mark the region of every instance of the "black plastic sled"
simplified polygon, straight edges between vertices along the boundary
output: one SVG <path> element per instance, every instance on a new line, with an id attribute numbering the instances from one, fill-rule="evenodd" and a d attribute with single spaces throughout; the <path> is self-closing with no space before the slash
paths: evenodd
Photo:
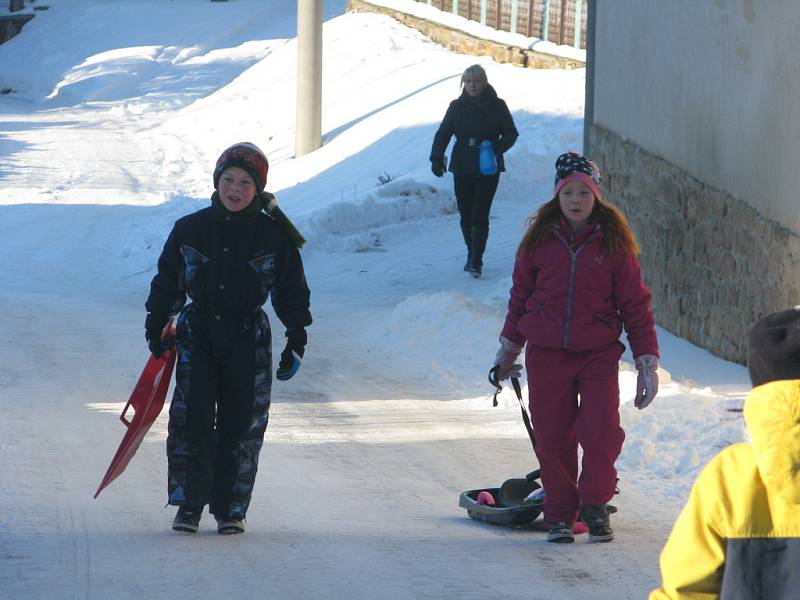
<path id="1" fill-rule="evenodd" d="M 545 525 L 544 521 L 533 524 L 543 511 L 545 496 L 545 491 L 537 480 L 541 478 L 540 469 L 528 473 L 525 477 L 506 480 L 499 488 L 485 488 L 466 491 L 461 493 L 459 499 L 459 506 L 466 509 L 469 517 L 476 520 L 502 526 L 519 526 L 532 525 L 537 529 Z M 511 377 L 511 383 L 520 406 L 523 421 L 535 453 L 537 445 L 530 420 L 522 399 L 521 387 L 518 378 Z M 489 371 L 489 381 L 496 389 L 493 400 L 493 407 L 498 405 L 497 397 L 502 389 L 498 376 L 498 365 Z M 491 496 L 489 504 L 479 496 L 483 493 Z M 608 513 L 617 513 L 617 508 L 609 504 Z M 619 487 L 614 491 L 619 494 Z"/>
<path id="2" fill-rule="evenodd" d="M 500 488 L 484 488 L 462 492 L 459 499 L 459 506 L 466 509 L 469 517 L 475 520 L 481 521 L 500 526 L 519 526 L 528 525 L 534 522 L 542 512 L 544 501 L 544 491 L 538 481 L 541 473 L 538 469 L 528 474 L 525 478 L 516 478 L 505 481 Z M 488 492 L 495 501 L 494 505 L 479 503 L 478 498 L 481 492 Z"/>

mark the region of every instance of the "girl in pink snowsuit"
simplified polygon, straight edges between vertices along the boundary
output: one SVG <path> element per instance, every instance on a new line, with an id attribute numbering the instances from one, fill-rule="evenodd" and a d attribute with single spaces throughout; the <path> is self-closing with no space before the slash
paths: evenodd
<path id="1" fill-rule="evenodd" d="M 530 223 L 517 251 L 508 310 L 495 363 L 501 379 L 520 373 L 520 366 L 514 364 L 524 345 L 530 408 L 545 495 L 544 516 L 549 525 L 548 542 L 574 542 L 572 527 L 578 517 L 589 527 L 589 541 L 605 542 L 613 539 L 607 504 L 615 492 L 617 474 L 614 464 L 622 448 L 624 433 L 620 426 L 618 364 L 625 347 L 619 340 L 624 325 L 638 371 L 635 407 L 646 408 L 657 392 L 658 346 L 650 304 L 651 295 L 642 282 L 636 239 L 621 212 L 601 198 L 599 169 L 595 163 L 576 153 L 566 153 L 557 158 L 554 198 L 542 206 Z M 578 444 L 583 448 L 582 470 L 578 478 Z"/>

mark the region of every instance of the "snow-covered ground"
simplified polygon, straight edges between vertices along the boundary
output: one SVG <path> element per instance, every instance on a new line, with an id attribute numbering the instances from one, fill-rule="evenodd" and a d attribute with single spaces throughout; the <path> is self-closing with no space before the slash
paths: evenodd
<path id="1" fill-rule="evenodd" d="M 497 486 L 536 467 L 513 394 L 506 390 L 494 409 L 487 377 L 506 306 L 514 251 L 526 217 L 549 195 L 556 155 L 581 146 L 584 72 L 526 70 L 445 50 L 389 18 L 372 14 L 344 14 L 344 0 L 325 1 L 323 148 L 294 159 L 296 53 L 294 4 L 278 0 L 50 0 L 18 36 L 0 47 L 0 87 L 14 90 L 0 98 L 0 596 L 9 598 L 553 598 L 641 598 L 658 583 L 658 553 L 699 469 L 719 449 L 742 438 L 739 408 L 749 387 L 745 368 L 723 361 L 659 329 L 663 365 L 672 376 L 651 408 L 639 412 L 631 406 L 636 376 L 627 354 L 621 366 L 622 416 L 628 439 L 621 457 L 614 544 L 554 546 L 536 531 L 495 528 L 469 520 L 457 503 L 460 490 Z M 160 248 L 175 218 L 207 205 L 214 161 L 227 144 L 250 139 L 266 151 L 271 162 L 268 186 L 309 241 L 304 252 L 315 320 L 302 370 L 291 382 L 274 384 L 272 415 L 245 536 L 218 537 L 206 519 L 201 535 L 186 537 L 169 531 L 173 509 L 165 507 L 165 410 L 124 475 L 94 500 L 92 496 L 123 433 L 118 415 L 146 359 L 143 304 Z M 521 135 L 508 157 L 493 210 L 484 276 L 476 281 L 462 271 L 463 253 L 450 178 L 433 178 L 427 160 L 432 137 L 466 65 L 482 62 L 500 96 L 507 100 Z M 277 345 L 283 341 L 281 324 L 273 317 Z"/>

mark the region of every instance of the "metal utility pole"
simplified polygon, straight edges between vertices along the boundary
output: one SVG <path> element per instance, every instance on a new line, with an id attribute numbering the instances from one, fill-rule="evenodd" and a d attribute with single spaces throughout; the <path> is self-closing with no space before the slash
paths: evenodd
<path id="1" fill-rule="evenodd" d="M 296 139 L 295 155 L 299 157 L 315 150 L 321 146 L 322 40 L 322 28 L 323 0 L 298 0 L 297 25 L 298 51 L 297 76 Z"/>

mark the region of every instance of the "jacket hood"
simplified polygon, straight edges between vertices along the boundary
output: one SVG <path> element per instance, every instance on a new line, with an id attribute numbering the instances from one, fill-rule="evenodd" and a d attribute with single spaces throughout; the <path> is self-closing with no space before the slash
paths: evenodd
<path id="1" fill-rule="evenodd" d="M 754 388 L 748 396 L 744 408 L 744 416 L 749 432 L 758 470 L 765 485 L 778 496 L 795 504 L 800 504 L 800 380 L 782 380 L 771 382 Z"/>

